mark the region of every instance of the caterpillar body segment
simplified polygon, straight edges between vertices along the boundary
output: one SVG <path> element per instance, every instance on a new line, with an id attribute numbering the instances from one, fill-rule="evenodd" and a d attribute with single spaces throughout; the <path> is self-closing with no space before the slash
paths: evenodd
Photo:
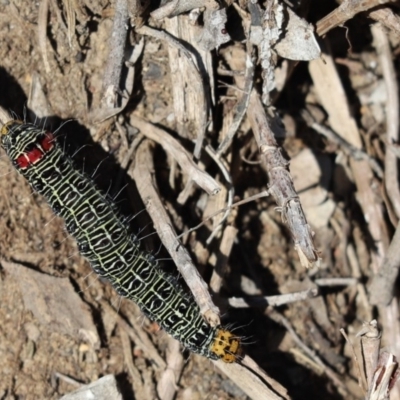
<path id="1" fill-rule="evenodd" d="M 75 168 L 69 156 L 64 153 L 52 133 L 44 131 L 34 125 L 15 120 L 4 125 L 0 132 L 1 144 L 18 172 L 26 178 L 36 192 L 42 194 L 55 213 L 64 219 L 68 232 L 76 239 L 81 254 L 88 259 L 97 274 L 109 280 L 112 285 L 119 294 L 137 303 L 145 315 L 156 322 L 184 346 L 193 352 L 214 360 L 220 359 L 229 363 L 236 362 L 240 354 L 240 340 L 230 332 L 220 327 L 210 327 L 204 320 L 196 303 L 171 276 L 163 271 L 148 252 L 142 249 L 137 239 L 130 231 L 112 201 L 99 190 L 91 179 Z"/>

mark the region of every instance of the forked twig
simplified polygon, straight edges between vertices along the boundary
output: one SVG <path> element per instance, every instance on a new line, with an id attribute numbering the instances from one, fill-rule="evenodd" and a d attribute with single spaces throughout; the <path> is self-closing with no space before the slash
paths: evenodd
<path id="1" fill-rule="evenodd" d="M 190 155 L 181 144 L 164 130 L 132 114 L 130 118 L 131 124 L 140 130 L 143 135 L 160 144 L 164 150 L 174 158 L 180 166 L 184 173 L 208 194 L 213 195 L 219 192 L 220 188 L 217 182 L 208 174 L 199 168 Z"/>

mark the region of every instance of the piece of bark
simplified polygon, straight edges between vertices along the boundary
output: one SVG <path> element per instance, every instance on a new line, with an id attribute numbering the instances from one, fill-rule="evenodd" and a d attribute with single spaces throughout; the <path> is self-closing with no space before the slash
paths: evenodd
<path id="1" fill-rule="evenodd" d="M 184 359 L 179 342 L 169 337 L 168 346 L 166 352 L 167 367 L 163 372 L 157 385 L 157 392 L 160 400 L 173 400 L 176 394 L 178 387 L 177 385 L 184 366 Z"/>
<path id="2" fill-rule="evenodd" d="M 33 313 L 36 319 L 48 329 L 62 334 L 66 334 L 75 338 L 80 337 L 88 340 L 94 348 L 100 347 L 100 340 L 88 305 L 83 302 L 68 279 L 55 277 L 44 274 L 18 264 L 2 260 L 1 265 L 5 270 L 19 285 L 24 302 L 25 308 Z"/>
<path id="3" fill-rule="evenodd" d="M 354 147 L 360 149 L 362 148 L 362 140 L 355 120 L 351 112 L 347 97 L 334 62 L 333 56 L 325 52 L 323 59 L 314 60 L 309 63 L 309 70 L 314 83 L 317 95 L 319 100 L 329 116 L 329 123 L 332 129 Z M 373 191 L 372 182 L 374 177 L 368 161 L 364 160 L 357 160 L 350 158 L 349 163 L 357 190 L 356 197 L 363 211 L 368 227 L 371 236 L 375 244 L 376 250 L 370 253 L 373 259 L 373 268 L 376 272 L 383 259 L 385 246 L 387 247 L 388 239 L 383 217 L 381 205 L 376 202 L 376 195 Z"/>
<path id="4" fill-rule="evenodd" d="M 203 144 L 211 111 L 211 89 L 214 90 L 213 69 L 211 56 L 209 51 L 202 48 L 198 43 L 199 27 L 191 25 L 188 16 L 178 16 L 165 21 L 166 27 L 170 35 L 181 40 L 178 47 L 174 41 L 168 41 L 169 45 L 168 47 L 169 63 L 171 73 L 173 104 L 178 133 L 181 136 L 195 141 L 194 157 L 199 158 Z M 183 46 L 186 51 L 181 51 Z"/>
<path id="5" fill-rule="evenodd" d="M 290 397 L 285 388 L 278 382 L 267 375 L 250 357 L 246 356 L 241 363 L 242 365 L 236 363 L 230 364 L 220 361 L 212 361 L 214 365 L 234 382 L 242 390 L 253 400 L 289 400 Z"/>
<path id="6" fill-rule="evenodd" d="M 387 7 L 374 10 L 369 12 L 368 16 L 372 19 L 383 24 L 387 28 L 394 32 L 398 37 L 400 34 L 400 16 L 394 13 L 393 9 Z"/>
<path id="7" fill-rule="evenodd" d="M 371 31 L 374 39 L 374 43 L 378 56 L 381 67 L 387 95 L 386 106 L 386 125 L 387 137 L 386 139 L 388 146 L 399 141 L 399 90 L 395 67 L 392 59 L 393 55 L 390 46 L 389 39 L 386 33 L 378 23 L 371 27 Z M 388 147 L 385 153 L 385 167 L 384 171 L 385 181 L 385 188 L 397 218 L 397 223 L 400 218 L 400 197 L 398 163 L 398 159 L 395 153 Z"/>
<path id="8" fill-rule="evenodd" d="M 363 371 L 365 376 L 365 383 L 368 388 L 372 384 L 373 376 L 377 367 L 381 343 L 381 334 L 377 328 L 377 320 L 371 320 L 373 321 L 363 323 L 362 329 L 358 332 L 356 336 L 360 338 L 360 348 L 361 352 L 362 360 Z"/>
<path id="9" fill-rule="evenodd" d="M 152 18 L 159 20 L 165 18 L 170 18 L 189 11 L 198 8 L 206 7 L 210 9 L 215 9 L 219 8 L 218 3 L 214 0 L 171 0 L 151 13 Z"/>
<path id="10" fill-rule="evenodd" d="M 114 375 L 107 375 L 87 385 L 85 385 L 74 391 L 60 398 L 59 400 L 86 400 L 90 399 L 103 400 L 122 400 L 122 396 L 119 391 L 117 383 Z"/>
<path id="11" fill-rule="evenodd" d="M 112 109 L 118 106 L 117 100 L 119 95 L 121 75 L 124 58 L 124 54 L 126 42 L 128 23 L 129 17 L 127 0 L 117 0 L 115 4 L 115 12 L 113 26 L 109 43 L 109 54 L 105 70 L 103 85 L 103 95 L 101 108 L 108 109 Z"/>

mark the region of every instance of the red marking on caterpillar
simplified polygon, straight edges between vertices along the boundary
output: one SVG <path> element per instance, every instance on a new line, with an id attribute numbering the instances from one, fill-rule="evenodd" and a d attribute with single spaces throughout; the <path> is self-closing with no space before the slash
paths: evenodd
<path id="1" fill-rule="evenodd" d="M 44 136 L 44 137 L 39 140 L 37 145 L 20 155 L 16 160 L 16 162 L 20 168 L 24 169 L 28 167 L 30 164 L 34 164 L 41 160 L 43 156 L 53 148 L 54 136 L 53 134 L 48 132 Z"/>
<path id="2" fill-rule="evenodd" d="M 0 132 L 1 145 L 21 175 L 25 177 L 35 190 L 43 196 L 51 206 L 54 212 L 62 217 L 70 234 L 77 240 L 80 253 L 89 260 L 96 273 L 108 280 L 119 294 L 137 303 L 144 313 L 190 350 L 214 360 L 220 359 L 228 363 L 238 361 L 241 353 L 240 340 L 237 336 L 220 326 L 212 327 L 204 321 L 198 306 L 192 296 L 188 295 L 178 282 L 160 267 L 152 255 L 142 248 L 112 201 L 99 190 L 91 179 L 75 168 L 72 161 L 56 142 L 53 133 L 46 133 L 34 125 L 18 121 L 11 121 L 4 125 Z"/>
<path id="3" fill-rule="evenodd" d="M 48 132 L 47 132 L 44 137 L 40 143 L 41 146 L 43 150 L 47 152 L 48 151 L 52 149 L 54 145 L 54 136 L 52 133 Z"/>

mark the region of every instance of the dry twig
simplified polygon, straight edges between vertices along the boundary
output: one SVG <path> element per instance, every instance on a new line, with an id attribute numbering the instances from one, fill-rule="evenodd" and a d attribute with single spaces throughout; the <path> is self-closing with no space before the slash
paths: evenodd
<path id="1" fill-rule="evenodd" d="M 127 0 L 117 0 L 115 6 L 115 13 L 112 31 L 110 38 L 109 47 L 110 50 L 105 70 L 103 85 L 103 91 L 102 108 L 107 109 L 114 109 L 117 105 L 117 97 L 120 90 L 121 73 L 124 60 L 124 53 L 126 44 L 127 30 L 127 25 L 129 18 Z"/>
<path id="2" fill-rule="evenodd" d="M 240 387 L 251 399 L 280 400 L 290 400 L 290 397 L 285 388 L 278 382 L 270 377 L 249 357 L 246 355 L 240 364 L 229 364 L 218 361 L 213 361 L 214 365 Z"/>
<path id="3" fill-rule="evenodd" d="M 400 254 L 399 250 L 400 246 L 400 224 L 399 224 L 393 237 L 390 245 L 386 253 L 385 259 L 377 272 L 372 279 L 369 289 L 370 303 L 376 305 L 388 305 L 393 298 L 394 287 L 398 274 L 400 266 Z"/>
<path id="4" fill-rule="evenodd" d="M 138 393 L 143 392 L 144 388 L 142 383 L 142 379 L 141 375 L 139 371 L 133 362 L 131 344 L 127 333 L 123 327 L 119 331 L 119 335 L 121 339 L 121 343 L 123 350 L 125 364 L 131 376 L 133 391 Z"/>
<path id="5" fill-rule="evenodd" d="M 50 75 L 51 69 L 48 58 L 47 43 L 47 24 L 49 8 L 49 0 L 45 0 L 40 2 L 39 8 L 38 23 L 38 44 L 41 52 L 46 73 Z"/>
<path id="6" fill-rule="evenodd" d="M 371 28 L 374 39 L 374 43 L 381 66 L 387 94 L 386 111 L 386 118 L 387 144 L 397 143 L 399 139 L 399 99 L 397 79 L 394 65 L 392 59 L 392 53 L 387 35 L 379 25 L 375 24 Z M 385 187 L 392 206 L 399 222 L 400 216 L 400 193 L 398 180 L 399 176 L 398 169 L 398 160 L 396 155 L 389 147 L 386 151 L 385 158 Z"/>
<path id="7" fill-rule="evenodd" d="M 312 120 L 312 116 L 306 111 L 302 112 L 302 116 L 309 126 L 317 132 L 326 137 L 326 138 L 340 146 L 347 155 L 352 157 L 357 160 L 366 160 L 370 165 L 379 178 L 383 178 L 383 170 L 375 159 L 370 156 L 362 149 L 358 148 L 354 146 L 345 139 L 332 130 Z"/>
<path id="8" fill-rule="evenodd" d="M 132 114 L 130 118 L 131 124 L 140 130 L 143 135 L 152 140 L 160 144 L 165 151 L 175 159 L 180 166 L 182 171 L 186 174 L 190 180 L 194 182 L 208 194 L 213 195 L 217 194 L 220 190 L 218 183 L 208 174 L 197 166 L 190 155 L 179 142 L 163 130 L 144 120 Z"/>
<path id="9" fill-rule="evenodd" d="M 252 47 L 248 46 L 249 51 L 246 55 L 246 67 L 244 77 L 244 86 L 241 97 L 237 102 L 234 109 L 232 112 L 233 117 L 226 134 L 219 146 L 217 150 L 217 155 L 220 157 L 226 150 L 231 143 L 233 138 L 238 130 L 247 111 L 250 99 L 250 95 L 252 90 L 254 77 L 254 73 L 255 65 L 251 55 L 251 48 Z M 226 117 L 227 120 L 230 121 L 230 117 Z"/>
<path id="10" fill-rule="evenodd" d="M 309 63 L 309 70 L 314 83 L 319 100 L 329 116 L 329 122 L 332 129 L 354 147 L 358 148 L 362 148 L 362 142 L 356 122 L 351 112 L 345 92 L 334 62 L 333 57 L 329 54 L 324 54 L 324 60 L 314 60 Z M 357 199 L 363 211 L 365 217 L 365 221 L 368 221 L 368 228 L 376 246 L 376 250 L 372 253 L 374 270 L 377 270 L 383 258 L 385 244 L 387 241 L 386 231 L 383 226 L 383 218 L 381 205 L 377 203 L 375 194 L 372 189 L 371 184 L 373 176 L 369 163 L 365 160 L 357 160 L 350 158 L 349 163 L 357 189 Z M 325 95 L 329 92 L 329 96 Z"/>
<path id="11" fill-rule="evenodd" d="M 141 329 L 141 324 L 137 322 L 137 318 L 133 317 L 129 319 L 133 326 L 132 328 L 119 313 L 104 300 L 101 305 L 105 312 L 111 314 L 112 316 L 118 323 L 120 330 L 125 330 L 130 338 L 143 352 L 159 369 L 165 369 L 166 367 L 165 361 L 163 359 L 159 354 L 152 341 L 148 337 L 146 333 Z"/>
<path id="12" fill-rule="evenodd" d="M 247 113 L 260 153 L 260 158 L 269 178 L 269 192 L 273 197 L 282 213 L 283 221 L 287 223 L 293 237 L 296 249 L 299 255 L 302 265 L 307 266 L 318 261 L 318 256 L 313 244 L 312 233 L 304 214 L 297 194 L 295 190 L 287 167 L 288 163 L 283 157 L 276 141 L 273 129 L 271 127 L 271 122 L 277 131 L 277 117 L 268 118 L 263 105 L 257 92 L 253 89 L 250 97 L 250 101 Z M 225 57 L 233 70 L 240 70 L 245 57 L 243 52 L 239 49 L 235 49 L 235 53 L 225 53 Z M 235 81 L 241 86 L 243 86 L 243 77 L 236 76 Z"/>
<path id="13" fill-rule="evenodd" d="M 394 386 L 400 376 L 399 365 L 394 355 L 384 351 L 380 353 L 381 343 L 381 333 L 378 329 L 376 320 L 363 323 L 361 330 L 356 334 L 356 338 L 360 338 L 358 348 L 360 355 L 358 358 L 356 350 L 343 330 L 340 331 L 351 347 L 354 357 L 354 362 L 356 363 L 359 376 L 359 383 L 362 387 L 365 393 L 365 400 L 388 400 L 390 391 Z"/>
<path id="14" fill-rule="evenodd" d="M 372 11 L 370 11 L 368 15 L 372 19 L 379 22 L 387 28 L 394 32 L 396 35 L 400 35 L 400 16 L 394 13 L 392 9 L 387 7 L 385 7 Z"/>
<path id="15" fill-rule="evenodd" d="M 184 366 L 184 360 L 180 345 L 178 341 L 169 338 L 168 345 L 166 352 L 167 367 L 160 378 L 157 385 L 157 392 L 159 396 L 160 400 L 171 400 L 175 397 L 177 389 L 177 385 Z"/>
<path id="16" fill-rule="evenodd" d="M 301 262 L 303 266 L 307 267 L 318 261 L 318 255 L 313 243 L 313 234 L 304 214 L 299 198 L 293 186 L 290 174 L 287 167 L 288 163 L 283 157 L 276 141 L 274 133 L 271 127 L 271 120 L 269 120 L 265 112 L 258 94 L 253 90 L 250 101 L 250 105 L 248 114 L 255 138 L 257 142 L 263 166 L 267 172 L 269 179 L 269 190 L 282 213 L 282 220 L 287 223 L 291 233 Z"/>
<path id="17" fill-rule="evenodd" d="M 334 28 L 342 25 L 347 21 L 353 18 L 357 14 L 364 11 L 367 11 L 375 7 L 397 2 L 394 0 L 367 0 L 363 1 L 355 0 L 344 0 L 337 8 L 318 22 L 316 31 L 318 35 L 323 36 L 329 31 Z"/>
<path id="18" fill-rule="evenodd" d="M 220 324 L 219 313 L 218 309 L 213 303 L 209 294 L 206 283 L 202 279 L 192 261 L 190 255 L 177 239 L 176 233 L 155 188 L 152 177 L 153 163 L 148 141 L 144 141 L 138 148 L 134 166 L 130 168 L 129 173 L 135 181 L 139 192 L 149 214 L 153 221 L 156 230 L 162 242 L 171 256 L 194 296 L 194 297 L 200 308 L 201 313 L 210 324 L 210 325 L 215 326 Z"/>
<path id="19" fill-rule="evenodd" d="M 235 308 L 261 307 L 265 307 L 269 306 L 276 307 L 295 302 L 304 300 L 309 298 L 313 298 L 319 295 L 319 292 L 317 288 L 313 288 L 304 291 L 273 296 L 256 296 L 245 298 L 233 297 L 228 299 L 229 305 Z"/>
<path id="20" fill-rule="evenodd" d="M 324 363 L 322 359 L 317 355 L 315 351 L 308 347 L 298 335 L 293 328 L 289 321 L 281 314 L 274 310 L 270 310 L 269 314 L 268 312 L 269 317 L 286 328 L 291 335 L 293 339 L 303 352 L 321 368 L 327 376 L 343 394 L 348 394 L 348 390 L 344 385 L 340 378 L 334 370 Z"/>

